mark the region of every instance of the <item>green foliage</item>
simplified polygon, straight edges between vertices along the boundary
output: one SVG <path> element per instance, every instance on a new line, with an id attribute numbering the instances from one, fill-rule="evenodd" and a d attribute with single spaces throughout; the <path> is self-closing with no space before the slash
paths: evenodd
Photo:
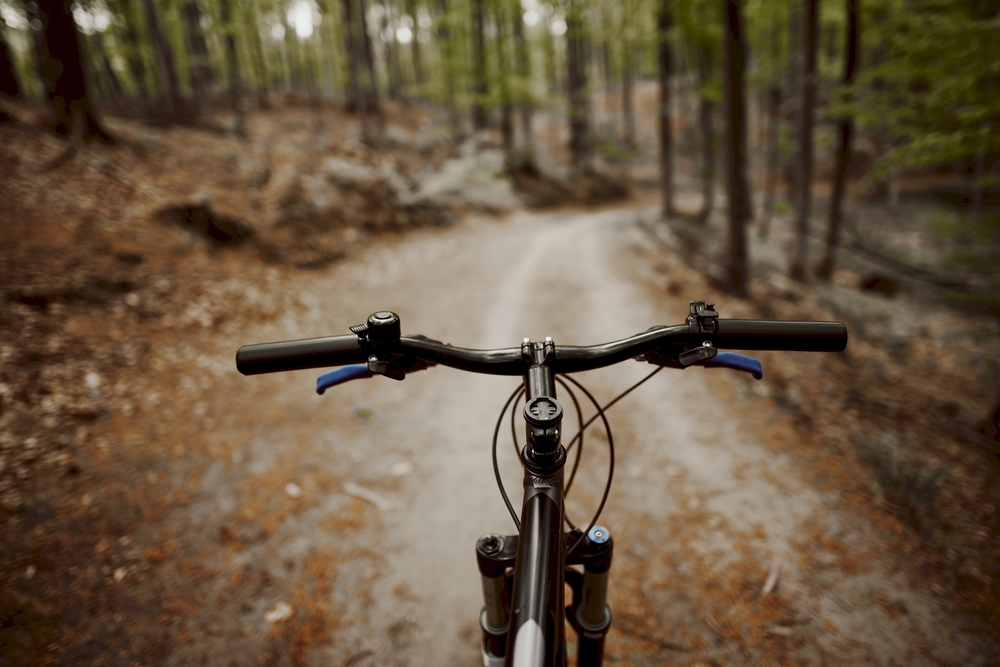
<path id="1" fill-rule="evenodd" d="M 941 0 L 921 0 L 903 3 L 898 0 L 878 0 L 870 5 L 862 20 L 869 26 L 871 35 L 866 38 L 865 58 L 855 90 L 858 102 L 853 107 L 863 127 L 881 133 L 889 147 L 870 176 L 874 180 L 896 171 L 956 162 L 969 162 L 977 153 L 995 154 L 1000 151 L 1000 60 L 996 55 L 996 46 L 1000 37 L 1000 20 L 995 13 L 983 13 L 980 2 L 952 2 Z"/>
<path id="2" fill-rule="evenodd" d="M 696 90 L 700 97 L 710 102 L 719 103 L 723 98 L 723 83 L 721 75 L 722 16 L 721 11 L 721 3 L 716 0 L 684 0 L 675 5 L 676 9 L 675 14 L 678 26 L 692 52 L 692 60 L 704 63 L 708 71 L 708 77 L 697 86 Z"/>
<path id="3" fill-rule="evenodd" d="M 855 84 L 848 91 L 839 86 L 843 66 L 846 20 L 843 0 L 820 3 L 819 48 L 819 104 L 827 120 L 850 114 L 882 155 L 869 177 L 874 180 L 894 172 L 955 162 L 969 164 L 979 154 L 1000 156 L 1000 61 L 995 52 L 1000 39 L 1000 0 L 861 0 L 861 57 Z M 594 56 L 586 66 L 589 92 L 603 85 L 618 86 L 627 72 L 634 81 L 657 74 L 658 13 L 662 0 L 481 0 L 487 18 L 485 36 L 489 91 L 477 101 L 490 108 L 505 105 L 565 104 L 567 14 L 579 14 Z M 351 56 L 346 51 L 342 0 L 229 0 L 231 20 L 223 21 L 222 0 L 197 0 L 205 16 L 201 29 L 206 36 L 216 89 L 228 88 L 230 62 L 223 51 L 227 35 L 235 38 L 240 79 L 246 88 L 347 91 Z M 389 48 L 398 64 L 403 92 L 467 110 L 473 101 L 474 0 L 365 0 L 378 89 L 387 89 Z M 126 95 L 165 93 L 142 0 L 76 0 L 73 11 L 89 14 L 90 28 L 82 25 L 84 49 L 103 51 Z M 673 47 L 675 76 L 697 79 L 696 93 L 705 100 L 722 103 L 722 3 L 718 0 L 669 0 L 674 22 L 667 35 Z M 790 69 L 803 54 L 791 52 L 792 3 L 787 0 L 745 0 L 751 87 L 778 85 L 793 104 L 782 109 L 787 119 L 795 105 L 794 92 L 787 90 Z M 28 97 L 40 99 L 33 31 L 21 0 L 0 0 L 0 27 L 12 49 L 18 77 Z M 191 89 L 191 63 L 181 11 L 187 0 L 152 0 L 171 48 L 183 89 Z M 794 153 L 793 123 L 782 122 L 779 137 L 780 153 L 786 158 Z M 314 18 L 309 30 L 296 30 L 295 17 L 306 6 Z M 417 85 L 413 52 L 418 42 L 425 83 Z M 836 137 L 821 128 L 816 137 L 821 154 Z M 594 149 L 616 159 L 616 148 L 598 145 Z M 363 87 L 367 85 L 367 63 L 359 64 Z M 706 77 L 693 76 L 700 64 L 706 65 Z"/>

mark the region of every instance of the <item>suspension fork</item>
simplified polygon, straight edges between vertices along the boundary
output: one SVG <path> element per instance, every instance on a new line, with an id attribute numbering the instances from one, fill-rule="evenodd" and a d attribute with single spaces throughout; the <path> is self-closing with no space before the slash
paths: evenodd
<path id="1" fill-rule="evenodd" d="M 500 667 L 512 664 L 565 666 L 564 581 L 573 588 L 573 604 L 565 609 L 578 636 L 582 666 L 597 667 L 602 663 L 604 640 L 612 618 L 606 603 L 607 578 L 611 560 L 612 541 L 606 529 L 594 527 L 584 539 L 579 529 L 564 535 L 563 474 L 567 453 L 561 445 L 562 409 L 555 397 L 555 378 L 550 365 L 556 349 L 550 337 L 543 343 L 530 343 L 526 338 L 522 347 L 526 393 L 525 413 L 527 444 L 520 453 L 525 474 L 520 536 L 485 535 L 477 542 L 477 555 L 484 595 L 484 607 L 480 619 L 483 636 L 482 652 L 485 667 Z M 569 568 L 566 564 L 583 564 L 583 574 Z M 567 554 L 567 545 L 581 544 L 572 554 Z"/>
<path id="2" fill-rule="evenodd" d="M 566 556 L 565 582 L 573 589 L 572 602 L 566 609 L 566 616 L 577 635 L 578 655 L 577 667 L 598 667 L 602 666 L 605 638 L 611 626 L 612 614 L 607 602 L 608 577 L 613 553 L 613 541 L 608 530 L 601 526 L 594 526 L 578 547 Z M 503 667 L 505 662 L 510 616 L 513 573 L 518 553 L 519 535 L 488 534 L 479 539 L 476 546 L 478 564 L 481 575 L 485 603 L 479 620 L 483 634 L 482 653 L 486 667 Z M 579 529 L 566 533 L 564 543 L 568 549 L 577 542 L 582 534 Z M 583 573 L 567 566 L 583 565 Z"/>

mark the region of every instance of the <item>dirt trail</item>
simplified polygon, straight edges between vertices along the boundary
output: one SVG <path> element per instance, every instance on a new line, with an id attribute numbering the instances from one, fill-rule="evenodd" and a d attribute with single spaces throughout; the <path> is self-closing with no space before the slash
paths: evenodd
<path id="1" fill-rule="evenodd" d="M 942 601 L 925 591 L 878 548 L 879 530 L 839 506 L 838 498 L 814 489 L 795 456 L 767 447 L 748 428 L 752 407 L 737 398 L 728 379 L 695 370 L 663 373 L 611 412 L 618 450 L 616 484 L 602 522 L 620 539 L 612 603 L 620 609 L 619 633 L 611 639 L 612 659 L 641 664 L 696 658 L 741 662 L 749 658 L 811 663 L 988 664 L 987 655 Z M 327 461 L 348 486 L 330 490 L 321 503 L 337 508 L 357 486 L 374 492 L 382 510 L 365 509 L 366 566 L 354 559 L 340 565 L 333 596 L 342 619 L 329 650 L 345 664 L 413 665 L 476 664 L 479 594 L 472 544 L 481 533 L 512 529 L 492 480 L 488 445 L 496 413 L 514 382 L 435 368 L 398 384 L 379 378 L 334 389 L 317 409 L 310 395 L 311 373 L 289 379 L 232 379 L 236 388 L 251 383 L 283 404 L 298 404 L 294 412 L 261 416 L 259 433 L 298 431 L 291 423 L 310 411 L 316 435 L 285 454 Z M 520 215 L 503 223 L 473 222 L 454 232 L 425 234 L 338 267 L 319 279 L 301 280 L 282 289 L 304 289 L 298 300 L 313 306 L 298 322 L 242 331 L 245 342 L 341 332 L 374 309 L 400 312 L 405 330 L 472 347 L 512 346 L 525 336 L 581 345 L 620 338 L 654 325 L 681 321 L 684 301 L 656 298 L 655 255 L 626 212 L 595 214 Z M 598 500 L 607 460 L 598 435 L 586 450 L 583 476 L 570 500 L 570 511 L 581 520 Z M 266 545 L 269 550 L 306 554 L 338 538 L 290 516 Z M 650 369 L 626 364 L 586 376 L 587 386 L 605 401 Z M 518 472 L 508 443 L 503 441 L 503 469 L 510 488 L 518 489 Z M 762 598 L 760 588 L 779 563 L 777 590 Z M 757 631 L 730 636 L 729 628 L 743 624 Z M 349 600 L 358 594 L 367 604 L 354 610 Z M 256 415 L 253 403 L 240 408 Z"/>
<path id="2" fill-rule="evenodd" d="M 441 665 L 479 665 L 479 585 L 473 550 L 478 535 L 514 528 L 492 481 L 489 445 L 496 414 L 517 381 L 435 368 L 398 383 L 382 378 L 351 383 L 315 397 L 313 372 L 245 378 L 236 373 L 232 355 L 240 344 L 342 333 L 377 309 L 399 312 L 405 330 L 469 347 L 501 347 L 549 335 L 562 344 L 594 344 L 681 320 L 703 284 L 677 257 L 663 253 L 635 224 L 635 210 L 596 213 L 518 214 L 504 221 L 471 219 L 453 229 L 418 231 L 372 248 L 323 271 L 248 270 L 240 257 L 221 258 L 220 278 L 185 317 L 204 324 L 152 339 L 149 369 L 129 376 L 128 390 L 110 395 L 108 425 L 95 424 L 79 463 L 86 474 L 65 483 L 69 500 L 43 499 L 16 524 L 25 531 L 34 525 L 40 554 L 73 552 L 69 562 L 23 561 L 29 572 L 10 589 L 22 599 L 51 597 L 59 587 L 73 591 L 72 604 L 38 610 L 38 628 L 60 623 L 63 630 L 36 634 L 36 646 L 57 646 L 56 661 L 113 664 L 115 655 L 150 664 Z M 914 539 L 858 510 L 864 502 L 819 483 L 825 463 L 811 448 L 803 454 L 775 404 L 740 393 L 744 381 L 722 371 L 664 371 L 609 412 L 617 444 L 615 485 L 601 521 L 616 537 L 608 663 L 619 665 L 827 664 L 994 665 L 997 648 L 946 599 L 928 592 L 895 546 Z M 599 499 L 608 463 L 605 442 L 598 432 L 587 440 L 581 472 L 567 503 L 572 517 L 583 522 Z M 650 371 L 649 366 L 627 363 L 580 377 L 599 400 L 608 400 Z M 516 502 L 521 478 L 509 441 L 501 440 L 501 468 Z M 42 522 L 40 509 L 72 517 L 65 526 Z M 777 573 L 776 586 L 762 594 L 769 573 Z M 225 319 L 235 308 L 254 315 Z"/>

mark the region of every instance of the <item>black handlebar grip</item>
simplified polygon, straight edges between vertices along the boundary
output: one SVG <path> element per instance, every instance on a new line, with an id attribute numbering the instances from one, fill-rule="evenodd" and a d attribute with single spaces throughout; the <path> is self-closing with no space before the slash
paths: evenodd
<path id="1" fill-rule="evenodd" d="M 838 322 L 780 321 L 725 319 L 718 319 L 717 348 L 728 349 L 751 350 L 809 351 L 842 351 L 846 348 L 848 335 L 845 324 Z"/>
<path id="2" fill-rule="evenodd" d="M 346 335 L 282 342 L 267 343 L 241 346 L 236 355 L 237 370 L 244 375 L 253 375 L 266 373 L 338 366 L 366 362 L 367 356 L 355 335 Z"/>

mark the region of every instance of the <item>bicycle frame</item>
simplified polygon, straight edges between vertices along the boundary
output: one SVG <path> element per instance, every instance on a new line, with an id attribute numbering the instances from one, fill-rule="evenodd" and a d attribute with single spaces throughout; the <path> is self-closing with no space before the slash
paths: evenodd
<path id="1" fill-rule="evenodd" d="M 555 398 L 555 375 L 548 361 L 554 358 L 554 346 L 549 338 L 543 343 L 523 343 L 522 354 L 527 364 L 524 376 L 526 391 L 527 443 L 520 454 L 525 473 L 519 536 L 485 535 L 476 544 L 485 602 L 480 622 L 483 633 L 482 654 L 486 667 L 562 667 L 566 662 L 565 612 L 570 612 L 570 622 L 578 636 L 579 666 L 600 667 L 603 657 L 604 638 L 611 624 L 611 613 L 606 603 L 607 581 L 613 545 L 607 530 L 596 525 L 583 540 L 579 529 L 566 534 L 562 528 L 564 517 L 563 481 L 566 453 L 561 444 L 561 411 Z M 531 419 L 527 409 L 534 399 L 545 399 L 559 411 L 556 419 Z M 565 607 L 565 583 L 574 589 L 571 607 Z M 573 554 L 567 554 L 567 546 L 579 543 Z M 584 565 L 582 574 L 567 565 Z"/>

